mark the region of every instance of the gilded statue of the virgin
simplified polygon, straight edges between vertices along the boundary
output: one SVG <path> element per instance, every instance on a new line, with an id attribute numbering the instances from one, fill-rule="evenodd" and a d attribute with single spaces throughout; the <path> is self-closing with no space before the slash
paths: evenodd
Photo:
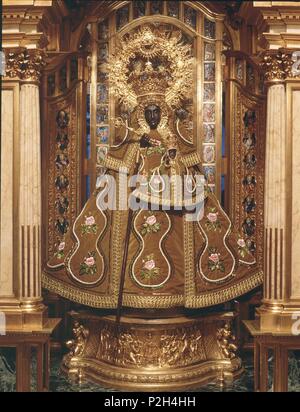
<path id="1" fill-rule="evenodd" d="M 230 220 L 202 176 L 201 159 L 184 126 L 189 115 L 186 103 L 190 101 L 194 63 L 190 46 L 182 42 L 180 30 L 166 33 L 147 25 L 122 38 L 110 66 L 110 85 L 118 102 L 117 114 L 114 119 L 116 140 L 103 161 L 104 173 L 98 178 L 97 187 L 47 265 L 44 277 L 44 286 L 74 301 L 98 308 L 116 308 L 120 302 L 123 306 L 135 308 L 170 308 L 174 307 L 199 308 L 224 302 L 250 290 L 260 282 L 254 258 L 247 248 L 244 240 L 233 228 Z M 130 186 L 129 180 L 137 182 Z"/>

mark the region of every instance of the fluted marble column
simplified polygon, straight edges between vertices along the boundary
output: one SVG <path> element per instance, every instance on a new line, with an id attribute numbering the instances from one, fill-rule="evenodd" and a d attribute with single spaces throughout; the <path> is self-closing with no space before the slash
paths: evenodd
<path id="1" fill-rule="evenodd" d="M 19 217 L 19 259 L 21 294 L 22 301 L 26 306 L 34 305 L 41 300 L 41 169 L 40 120 L 39 87 L 35 84 L 22 84 L 20 92 L 20 187 L 19 202 L 20 206 Z"/>
<path id="2" fill-rule="evenodd" d="M 291 332 L 291 327 L 294 321 L 293 315 L 300 309 L 300 299 L 295 299 L 299 282 L 292 281 L 299 272 L 299 261 L 297 257 L 300 252 L 297 246 L 297 229 L 298 203 L 294 201 L 300 196 L 294 183 L 299 181 L 298 172 L 298 150 L 295 141 L 298 137 L 294 130 L 297 124 L 294 120 L 296 107 L 292 92 L 293 88 L 299 89 L 291 72 L 292 62 L 290 54 L 284 51 L 268 51 L 264 58 L 264 66 L 268 88 L 266 138 L 266 153 L 264 211 L 265 232 L 264 245 L 264 294 L 263 305 L 256 311 L 260 316 L 260 326 L 262 330 Z"/>
<path id="3" fill-rule="evenodd" d="M 267 106 L 266 147 L 265 198 L 264 212 L 265 228 L 264 251 L 264 273 L 265 277 L 264 286 L 264 303 L 274 305 L 285 298 L 286 248 L 286 93 L 284 84 L 271 84 L 268 89 Z"/>
<path id="4" fill-rule="evenodd" d="M 43 52 L 36 49 L 14 48 L 5 51 L 7 64 L 5 77 L 2 86 L 5 98 L 2 109 L 2 120 L 5 126 L 2 131 L 1 152 L 1 248 L 0 259 L 3 272 L 0 276 L 0 311 L 5 313 L 7 327 L 12 329 L 27 327 L 42 327 L 45 321 L 46 309 L 42 303 L 41 288 L 41 142 L 39 81 L 43 64 Z"/>

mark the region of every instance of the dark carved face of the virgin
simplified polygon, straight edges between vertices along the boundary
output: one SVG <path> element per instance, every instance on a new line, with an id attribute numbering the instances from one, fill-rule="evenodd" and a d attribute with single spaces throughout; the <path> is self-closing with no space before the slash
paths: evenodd
<path id="1" fill-rule="evenodd" d="M 152 104 L 145 108 L 144 115 L 145 113 L 145 118 L 151 130 L 156 129 L 160 122 L 161 118 L 161 110 L 159 106 Z"/>

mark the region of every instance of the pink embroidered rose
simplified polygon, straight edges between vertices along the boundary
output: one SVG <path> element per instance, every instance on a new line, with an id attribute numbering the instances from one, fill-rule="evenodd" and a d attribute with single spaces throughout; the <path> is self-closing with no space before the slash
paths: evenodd
<path id="1" fill-rule="evenodd" d="M 150 260 L 146 262 L 145 261 L 144 267 L 145 269 L 150 270 L 154 269 L 155 267 L 155 262 L 152 258 L 152 260 Z"/>
<path id="2" fill-rule="evenodd" d="M 209 260 L 211 260 L 214 264 L 215 262 L 215 264 L 219 262 L 219 255 L 220 254 L 214 253 L 209 256 Z"/>
<path id="3" fill-rule="evenodd" d="M 157 221 L 155 216 L 153 215 L 151 216 L 150 216 L 146 219 L 146 223 L 151 226 L 155 224 Z"/>
<path id="4" fill-rule="evenodd" d="M 86 262 L 87 266 L 93 266 L 95 264 L 95 260 L 94 257 L 89 257 L 85 259 L 85 264 Z"/>
<path id="5" fill-rule="evenodd" d="M 208 213 L 207 217 L 210 222 L 216 222 L 218 218 L 218 213 L 210 213 L 212 212 Z"/>
<path id="6" fill-rule="evenodd" d="M 58 247 L 58 249 L 59 251 L 63 251 L 65 247 L 65 242 L 61 242 Z"/>
<path id="7" fill-rule="evenodd" d="M 87 226 L 91 226 L 95 224 L 95 218 L 92 216 L 88 216 L 90 217 L 86 217 L 85 223 Z"/>
<path id="8" fill-rule="evenodd" d="M 239 247 L 243 248 L 246 247 L 246 244 L 244 239 L 240 238 L 241 239 L 238 239 L 237 243 Z"/>

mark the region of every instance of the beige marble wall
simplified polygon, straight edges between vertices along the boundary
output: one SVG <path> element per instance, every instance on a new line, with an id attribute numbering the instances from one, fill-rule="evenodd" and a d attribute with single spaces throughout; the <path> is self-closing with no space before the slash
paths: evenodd
<path id="1" fill-rule="evenodd" d="M 294 90 L 292 93 L 292 163 L 292 251 L 291 274 L 291 298 L 300 299 L 300 90 Z"/>
<path id="2" fill-rule="evenodd" d="M 13 223 L 13 180 L 14 176 L 13 172 L 14 134 L 14 123 L 16 120 L 14 110 L 14 89 L 3 89 L 1 95 L 2 104 L 1 113 L 1 198 L 0 221 L 0 297 L 11 297 L 13 294 Z"/>

